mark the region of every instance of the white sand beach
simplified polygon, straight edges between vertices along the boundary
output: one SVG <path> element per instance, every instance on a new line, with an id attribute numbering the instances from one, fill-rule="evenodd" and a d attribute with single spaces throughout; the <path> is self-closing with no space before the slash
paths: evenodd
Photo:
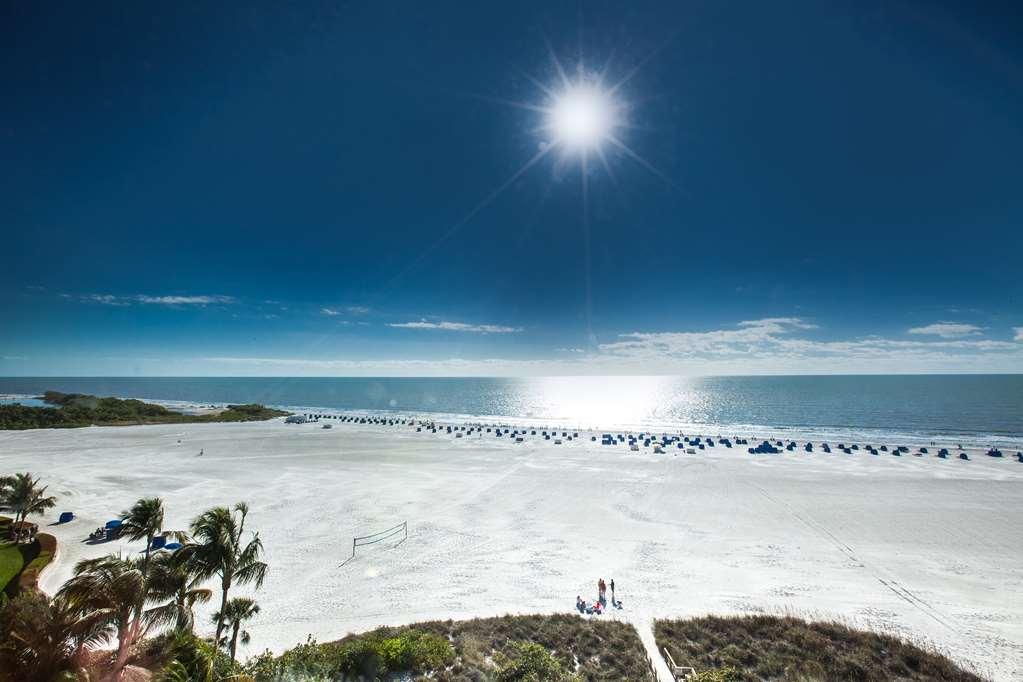
<path id="1" fill-rule="evenodd" d="M 932 645 L 996 680 L 1023 680 L 1023 464 L 973 452 L 971 461 L 910 456 L 791 452 L 760 457 L 720 446 L 692 455 L 658 455 L 578 440 L 558 446 L 533 437 L 524 443 L 415 432 L 411 429 L 335 423 L 332 429 L 274 421 L 265 423 L 91 428 L 0 433 L 0 472 L 31 471 L 47 483 L 60 502 L 40 526 L 60 539 L 59 560 L 44 576 L 43 587 L 52 592 L 69 576 L 76 560 L 113 551 L 139 551 L 140 543 L 84 544 L 87 534 L 144 495 L 164 497 L 167 529 L 183 528 L 202 509 L 245 499 L 251 506 L 249 526 L 261 533 L 271 571 L 257 596 L 263 611 L 251 624 L 250 655 L 267 647 L 278 652 L 314 636 L 321 642 L 383 624 L 510 613 L 573 611 L 576 595 L 594 599 L 597 578 L 614 579 L 625 609 L 612 615 L 645 626 L 651 618 L 716 613 L 793 612 L 896 633 Z M 353 562 L 339 566 L 350 554 L 352 538 L 408 520 L 409 540 L 362 548 Z M 66 509 L 78 515 L 72 524 L 48 527 Z"/>

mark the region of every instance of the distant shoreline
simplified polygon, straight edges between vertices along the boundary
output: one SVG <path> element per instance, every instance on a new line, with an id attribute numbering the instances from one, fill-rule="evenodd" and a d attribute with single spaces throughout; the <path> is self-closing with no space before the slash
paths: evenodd
<path id="1" fill-rule="evenodd" d="M 919 446 L 958 447 L 973 452 L 999 447 L 1023 451 L 1023 434 L 965 434 L 905 432 L 873 427 L 835 426 L 777 426 L 757 424 L 650 423 L 583 424 L 565 419 L 527 417 L 503 415 L 477 415 L 390 409 L 344 409 L 305 405 L 258 405 L 270 415 L 259 419 L 215 418 L 232 407 L 250 407 L 179 400 L 164 400 L 149 398 L 117 398 L 126 401 L 134 400 L 166 408 L 181 418 L 164 420 L 109 422 L 68 426 L 46 426 L 37 428 L 78 428 L 86 426 L 114 426 L 261 421 L 292 415 L 321 415 L 326 419 L 357 417 L 403 420 L 412 419 L 422 423 L 435 423 L 439 428 L 449 426 L 481 426 L 576 431 L 587 436 L 608 433 L 684 434 L 704 437 L 723 436 L 773 440 L 796 441 L 867 443 Z M 38 399 L 27 395 L 2 395 L 3 399 Z M 6 428 L 0 422 L 0 430 L 19 430 Z"/>
<path id="2" fill-rule="evenodd" d="M 118 426 L 220 422 L 239 422 L 260 421 L 287 416 L 289 412 L 266 407 L 258 404 L 230 405 L 186 412 L 173 411 L 161 405 L 138 400 L 51 391 L 46 391 L 44 395 L 31 398 L 44 405 L 22 405 L 16 402 L 0 405 L 0 430 L 26 430 L 50 428 L 80 428 L 90 426 Z"/>
<path id="3" fill-rule="evenodd" d="M 697 378 L 645 377 L 589 377 L 532 379 L 420 378 L 308 378 L 228 377 L 42 378 L 0 379 L 0 397 L 36 396 L 46 389 L 143 400 L 179 412 L 206 412 L 213 406 L 254 403 L 285 411 L 305 413 L 360 414 L 428 419 L 446 423 L 494 423 L 545 428 L 764 436 L 810 440 L 956 444 L 1023 449 L 1023 375 L 994 375 L 826 376 Z"/>

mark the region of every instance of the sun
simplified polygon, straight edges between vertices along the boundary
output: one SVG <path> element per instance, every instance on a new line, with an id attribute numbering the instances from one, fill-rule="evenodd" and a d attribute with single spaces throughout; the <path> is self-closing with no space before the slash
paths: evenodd
<path id="1" fill-rule="evenodd" d="M 562 145 L 568 150 L 581 151 L 594 150 L 602 143 L 610 138 L 614 130 L 619 124 L 619 114 L 621 107 L 610 93 L 604 90 L 596 82 L 581 82 L 569 85 L 553 97 L 552 105 L 548 109 L 546 129 L 553 135 L 555 144 Z"/>

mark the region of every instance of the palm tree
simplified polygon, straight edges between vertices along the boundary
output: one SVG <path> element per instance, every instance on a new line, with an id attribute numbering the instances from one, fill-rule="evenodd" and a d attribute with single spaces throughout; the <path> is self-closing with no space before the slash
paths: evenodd
<path id="1" fill-rule="evenodd" d="M 139 499 L 130 510 L 123 511 L 120 516 L 122 521 L 121 534 L 132 540 L 146 539 L 146 545 L 141 569 L 144 575 L 147 574 L 152 547 L 153 539 L 159 535 L 168 536 L 174 536 L 183 541 L 185 534 L 174 531 L 163 531 L 164 512 L 162 500 L 157 497 Z"/>
<path id="2" fill-rule="evenodd" d="M 90 619 L 116 632 L 118 643 L 115 659 L 108 678 L 117 680 L 133 649 L 145 636 L 153 625 L 159 621 L 159 611 L 155 609 L 148 610 L 144 608 L 150 597 L 146 580 L 141 569 L 141 559 L 126 559 L 113 555 L 95 559 L 82 560 L 75 566 L 74 575 L 62 586 L 57 596 L 65 600 L 80 617 Z"/>
<path id="3" fill-rule="evenodd" d="M 0 613 L 0 630 L 6 633 L 6 639 L 0 646 L 0 669 L 10 671 L 15 679 L 52 680 L 60 673 L 70 669 L 86 647 L 101 645 L 109 639 L 110 632 L 101 618 L 91 615 L 83 617 L 63 598 L 49 599 L 39 592 L 28 591 L 11 600 Z"/>
<path id="4" fill-rule="evenodd" d="M 212 591 L 198 586 L 203 580 L 191 570 L 188 562 L 179 552 L 158 554 L 154 558 L 147 578 L 153 598 L 159 600 L 168 599 L 172 600 L 167 604 L 154 610 L 164 622 L 173 622 L 176 630 L 192 633 L 194 620 L 193 606 L 198 603 L 207 603 L 212 597 Z"/>
<path id="5" fill-rule="evenodd" d="M 217 641 L 222 646 L 228 645 L 231 661 L 234 662 L 236 658 L 236 649 L 240 633 L 242 644 L 249 644 L 250 636 L 247 631 L 240 630 L 242 623 L 259 613 L 260 609 L 254 599 L 243 597 L 235 597 L 228 601 L 224 609 L 213 616 L 213 622 L 223 621 L 232 633 L 228 644 L 226 636 L 223 642 Z"/>
<path id="6" fill-rule="evenodd" d="M 18 473 L 13 477 L 5 477 L 0 486 L 0 490 L 3 490 L 3 503 L 15 512 L 14 522 L 11 527 L 12 531 L 16 528 L 19 521 L 23 522 L 29 514 L 44 514 L 46 510 L 56 506 L 56 497 L 50 496 L 45 496 L 46 486 L 39 487 L 39 478 L 33 479 L 31 473 Z"/>
<path id="7" fill-rule="evenodd" d="M 216 576 L 220 577 L 222 597 L 216 625 L 215 643 L 219 643 L 223 632 L 229 591 L 233 584 L 243 584 L 254 583 L 257 589 L 262 585 L 268 565 L 260 560 L 263 548 L 257 532 L 248 543 L 244 542 L 244 529 L 248 506 L 241 501 L 232 508 L 216 507 L 206 511 L 192 522 L 191 530 L 194 541 L 182 549 L 196 575 L 203 580 Z"/>

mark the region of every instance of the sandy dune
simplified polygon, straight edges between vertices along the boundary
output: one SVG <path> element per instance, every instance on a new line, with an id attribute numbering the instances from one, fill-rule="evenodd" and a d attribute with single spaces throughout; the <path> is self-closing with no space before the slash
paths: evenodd
<path id="1" fill-rule="evenodd" d="M 253 651 L 286 649 L 312 634 L 321 641 L 381 624 L 515 612 L 572 611 L 576 595 L 594 597 L 597 577 L 614 578 L 626 609 L 613 615 L 643 624 L 653 617 L 719 612 L 787 611 L 840 619 L 926 641 L 997 680 L 1023 679 L 1023 527 L 1017 518 L 1023 503 L 1023 464 L 974 455 L 971 462 L 926 457 L 791 453 L 757 457 L 720 447 L 694 455 L 653 455 L 577 441 L 560 446 L 414 433 L 407 429 L 335 424 L 334 429 L 273 423 L 98 428 L 0 433 L 0 471 L 30 470 L 41 475 L 61 500 L 56 512 L 73 509 L 80 517 L 71 524 L 49 528 L 62 541 L 58 564 L 43 579 L 50 591 L 68 577 L 75 560 L 112 551 L 138 551 L 138 544 L 84 545 L 86 534 L 143 495 L 164 497 L 168 528 L 183 528 L 203 508 L 245 500 L 251 505 L 250 527 L 261 532 L 271 570 L 258 598 L 263 610 L 251 627 Z M 363 549 L 352 563 L 338 567 L 351 551 L 351 536 L 379 530 L 408 519 L 410 539 L 396 548 L 387 543 Z"/>

